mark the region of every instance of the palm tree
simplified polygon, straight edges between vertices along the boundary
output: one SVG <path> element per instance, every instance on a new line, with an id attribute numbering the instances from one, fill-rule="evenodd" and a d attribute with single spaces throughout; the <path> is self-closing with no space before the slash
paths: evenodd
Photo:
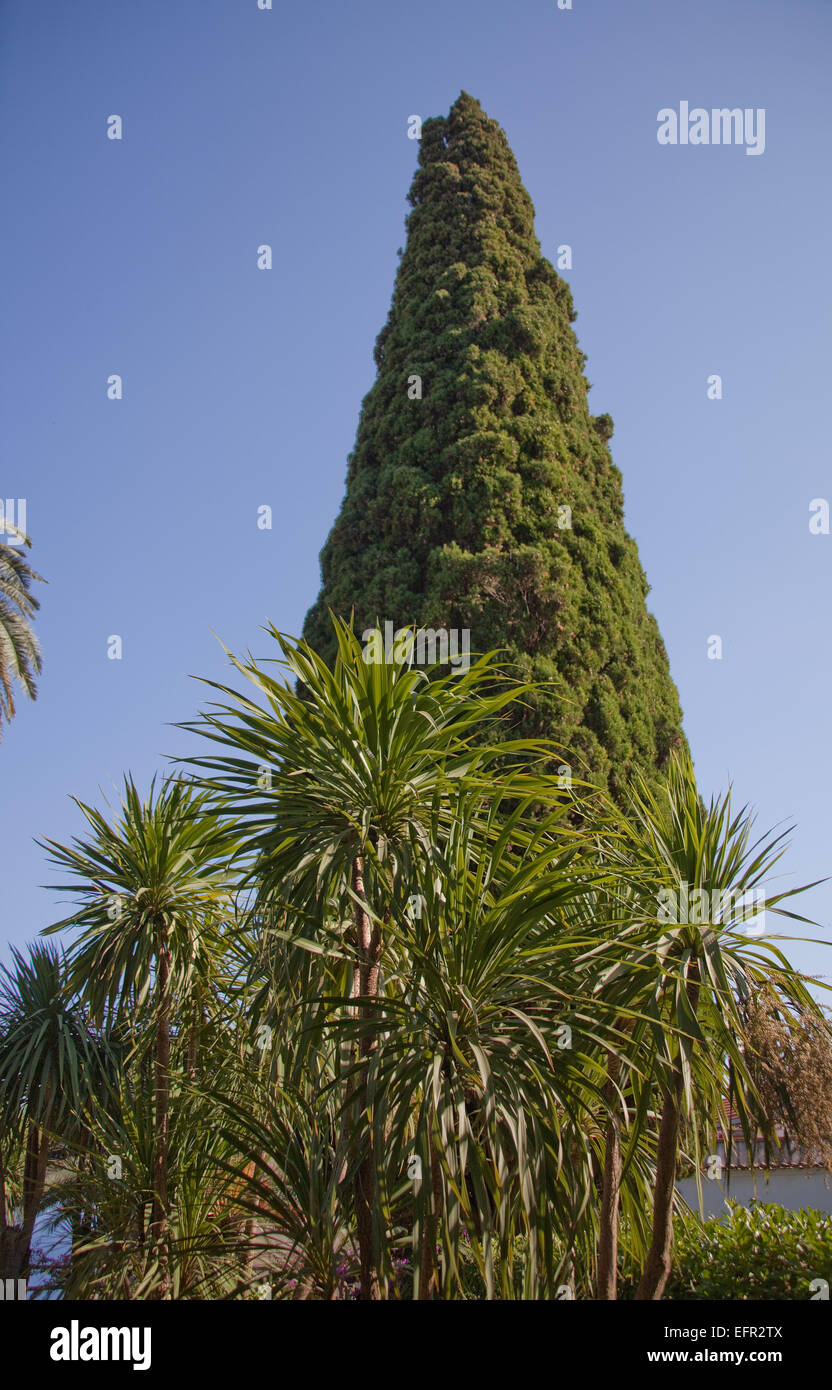
<path id="1" fill-rule="evenodd" d="M 42 666 L 40 646 L 30 624 L 40 602 L 31 591 L 32 580 L 45 582 L 26 562 L 20 549 L 0 540 L 0 730 L 4 721 L 9 722 L 15 713 L 13 682 L 17 680 L 31 700 L 37 697 L 36 678 Z M 7 519 L 4 530 L 17 536 L 19 543 L 29 549 L 32 542 Z"/>
<path id="2" fill-rule="evenodd" d="M 599 996 L 611 1007 L 648 1023 L 652 1038 L 652 1085 L 657 1089 L 659 1102 L 652 1237 L 637 1293 L 639 1300 L 661 1299 L 671 1271 L 672 1220 L 681 1129 L 686 1116 L 696 1152 L 699 1133 L 719 1111 L 730 1071 L 733 1100 L 748 1135 L 760 1115 L 760 1104 L 743 1046 L 747 1002 L 766 985 L 780 989 L 811 1017 L 823 1015 L 799 976 L 772 940 L 746 933 L 746 924 L 762 910 L 804 922 L 808 920 L 778 905 L 814 884 L 761 897 L 763 884 L 784 852 L 784 832 L 751 841 L 753 818 L 745 807 L 733 814 L 731 791 L 705 805 L 699 793 L 690 756 L 676 757 L 658 793 L 640 779 L 632 789 L 628 805 L 605 849 L 615 873 L 636 905 L 631 923 L 614 947 L 617 963 L 603 970 Z"/>
<path id="3" fill-rule="evenodd" d="M 60 1174 L 50 1193 L 59 1221 L 71 1220 L 75 1235 L 71 1260 L 56 1272 L 55 1289 L 65 1298 L 148 1299 L 158 1295 L 162 1278 L 168 1278 L 172 1299 L 231 1297 L 246 1269 L 239 1247 L 241 1220 L 234 1190 L 239 1184 L 236 1152 L 222 1136 L 217 1125 L 217 1106 L 190 1087 L 178 1089 L 171 1113 L 168 1140 L 168 1175 L 171 1200 L 165 1246 L 166 1266 L 161 1265 L 159 1247 L 153 1243 L 148 1214 L 152 1213 L 155 1151 L 154 1094 L 148 1065 L 153 1055 L 134 1052 L 121 1060 L 91 1099 L 83 1135 L 76 1144 L 67 1144 Z M 224 1070 L 212 1048 L 209 1074 Z M 184 1036 L 175 1040 L 183 1061 L 188 1043 Z"/>
<path id="4" fill-rule="evenodd" d="M 352 1136 L 360 1151 L 354 1182 L 363 1299 L 378 1298 L 378 1242 L 373 1219 L 375 1173 L 371 1130 L 366 1121 L 366 1096 L 371 1060 L 378 1044 L 378 993 L 394 883 L 415 883 L 419 864 L 433 853 L 430 813 L 447 780 L 537 745 L 516 743 L 474 748 L 472 743 L 522 690 L 507 686 L 492 658 L 484 657 L 463 674 L 441 677 L 395 663 L 367 662 L 357 637 L 345 623 L 333 618 L 339 653 L 332 671 L 308 645 L 266 628 L 280 650 L 275 663 L 299 688 L 272 676 L 252 659 L 231 661 L 266 703 L 214 682 L 206 682 L 234 703 L 215 706 L 196 723 L 185 726 L 232 750 L 225 755 L 187 759 L 201 771 L 221 815 L 233 817 L 253 858 L 259 900 L 270 913 L 291 910 L 294 936 L 326 931 L 328 917 L 349 914 L 352 924 L 340 944 L 352 957 L 351 989 L 357 1058 L 347 1086 L 363 1122 Z"/>
<path id="5" fill-rule="evenodd" d="M 516 775 L 501 793 L 483 779 L 453 781 L 423 821 L 434 853 L 415 864 L 416 878 L 394 885 L 383 912 L 384 947 L 373 1027 L 376 1047 L 363 1063 L 364 1125 L 370 1133 L 375 1195 L 370 1217 L 380 1285 L 395 1296 L 405 1229 L 410 1229 L 414 1297 L 464 1297 L 462 1267 L 474 1263 L 488 1297 L 554 1296 L 570 1252 L 555 1230 L 576 1233 L 586 1213 L 590 1156 L 582 1135 L 598 1102 L 606 1038 L 593 999 L 576 996 L 571 961 L 585 945 L 584 932 L 570 933 L 563 908 L 584 883 L 570 871 L 579 833 L 565 823 L 566 807 L 532 820 Z M 322 927 L 306 953 L 321 969 L 302 980 L 303 998 L 292 1000 L 299 980 L 288 970 L 277 972 L 273 1011 L 282 1019 L 274 1062 L 284 1081 L 253 1104 L 251 1093 L 235 1099 L 211 1090 L 224 1133 L 235 1143 L 251 1172 L 239 1199 L 282 1253 L 273 1279 L 285 1295 L 293 1283 L 303 1296 L 334 1297 L 336 1264 L 350 1265 L 349 1213 L 339 1188 L 339 1133 L 335 1059 L 364 1036 L 366 1025 L 355 1018 L 348 978 L 337 982 L 345 957 L 343 933 Z M 516 1290 L 513 1263 L 518 1237 L 528 1243 L 529 1255 Z M 410 1184 L 405 1176 L 415 1158 L 421 1163 L 421 1180 Z M 279 936 L 284 953 L 292 951 L 289 931 Z M 575 1034 L 564 1048 L 564 1020 Z"/>
<path id="6" fill-rule="evenodd" d="M 228 865 L 236 847 L 227 827 L 203 816 L 203 800 L 183 778 L 166 781 L 156 792 L 155 781 L 144 801 L 129 776 L 125 778 L 121 812 L 109 821 L 95 809 L 76 801 L 92 832 L 84 839 L 75 838 L 69 847 L 45 840 L 51 861 L 72 876 L 70 881 L 56 886 L 56 891 L 73 894 L 80 905 L 72 915 L 46 930 L 53 932 L 69 926 L 82 929 L 70 956 L 70 983 L 87 1003 L 94 1019 L 135 1017 L 136 1011 L 147 1007 L 153 1022 L 155 1061 L 155 1145 L 150 1238 L 164 1269 L 167 1216 L 171 1025 L 174 1008 L 184 1001 L 191 1003 L 210 989 L 222 924 L 234 911 Z M 169 1289 L 163 1273 L 160 1290 L 163 1297 Z"/>
<path id="7" fill-rule="evenodd" d="M 50 1147 L 75 1117 L 82 1115 L 104 1066 L 104 1051 L 89 1029 L 84 1011 L 68 992 L 65 965 L 54 948 L 41 944 L 34 946 L 28 958 L 13 947 L 14 970 L 4 968 L 0 989 L 0 1277 L 20 1277 L 28 1266 L 33 1229 L 43 1198 Z M 25 1141 L 25 1164 L 22 1189 L 22 1222 L 19 1226 L 8 1220 L 4 1157 L 17 1132 Z"/>
<path id="8" fill-rule="evenodd" d="M 391 916 L 380 1025 L 384 1040 L 374 1064 L 373 1087 L 378 1135 L 384 1135 L 389 1188 L 413 1156 L 421 1161 L 414 1194 L 414 1296 L 429 1297 L 432 1290 L 452 1297 L 464 1254 L 474 1259 L 488 1297 L 515 1297 L 512 1264 L 517 1237 L 527 1242 L 523 1297 L 555 1297 L 569 1261 L 569 1246 L 585 1214 L 591 1159 L 585 1136 L 593 1106 L 598 1106 L 606 1034 L 588 995 L 582 998 L 573 966 L 584 939 L 570 929 L 568 904 L 585 886 L 573 868 L 583 835 L 568 824 L 566 805 L 529 815 L 547 789 L 546 779 L 517 776 L 499 782 L 468 778 L 452 786 L 429 826 L 437 856 L 420 862 L 415 883 L 421 911 L 412 914 L 400 899 Z M 433 1259 L 438 1239 L 442 1250 L 441 1275 Z M 565 1247 L 552 1238 L 558 1228 L 566 1237 Z M 554 778 L 547 791 L 557 801 Z"/>

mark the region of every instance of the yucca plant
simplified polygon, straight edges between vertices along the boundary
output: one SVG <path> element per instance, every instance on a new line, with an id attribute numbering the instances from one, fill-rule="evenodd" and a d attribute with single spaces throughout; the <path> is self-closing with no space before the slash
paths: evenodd
<path id="1" fill-rule="evenodd" d="M 27 956 L 12 947 L 13 969 L 4 968 L 0 980 L 0 1277 L 16 1278 L 24 1274 L 28 1264 L 33 1230 L 43 1200 L 50 1148 L 84 1111 L 105 1070 L 105 1048 L 90 1029 L 86 1012 L 69 990 L 66 964 L 54 948 L 37 943 Z M 5 1164 L 9 1150 L 22 1136 L 25 1143 L 25 1162 L 20 1197 L 21 1223 L 12 1221 L 7 1204 Z"/>
<path id="2" fill-rule="evenodd" d="M 77 801 L 90 833 L 66 846 L 48 839 L 44 843 L 51 861 L 70 876 L 54 890 L 74 896 L 78 909 L 46 931 L 74 928 L 80 932 L 71 949 L 69 983 L 86 1001 L 95 1020 L 133 1018 L 146 1008 L 152 1016 L 155 1057 L 155 1144 L 151 1238 L 163 1267 L 168 1199 L 168 1151 L 171 1024 L 175 1008 L 182 1008 L 196 1028 L 194 1010 L 211 990 L 223 924 L 234 915 L 234 885 L 229 868 L 237 846 L 229 827 L 204 814 L 204 800 L 184 778 L 168 780 L 142 798 L 129 775 L 125 780 L 121 809 L 110 820 L 93 808 Z M 169 1287 L 163 1277 L 159 1291 L 164 1297 Z"/>
<path id="3" fill-rule="evenodd" d="M 369 1061 L 377 1045 L 377 1001 L 393 885 L 412 880 L 421 861 L 434 853 L 429 819 L 446 782 L 535 745 L 507 743 L 498 748 L 474 742 L 521 693 L 504 681 L 493 657 L 480 658 L 466 673 L 442 677 L 401 664 L 365 661 L 360 641 L 346 624 L 333 618 L 338 655 L 332 671 L 310 647 L 267 628 L 280 653 L 269 662 L 231 660 L 254 689 L 251 695 L 209 682 L 225 699 L 188 726 L 229 751 L 187 760 L 200 773 L 219 814 L 235 821 L 252 860 L 259 901 L 265 912 L 291 914 L 289 933 L 309 939 L 328 932 L 333 918 L 350 921 L 341 938 L 352 967 L 351 997 L 354 1015 L 362 1025 L 356 1044 L 358 1065 L 349 1080 L 355 1106 L 365 1118 Z M 354 1180 L 362 1298 L 378 1298 L 378 1246 L 374 1238 L 374 1166 L 370 1126 L 362 1120 L 352 1131 L 362 1152 Z M 282 680 L 268 673 L 267 665 L 275 664 Z"/>
<path id="4" fill-rule="evenodd" d="M 765 886 L 784 851 L 785 831 L 752 840 L 753 818 L 745 807 L 734 813 L 731 792 L 703 803 L 689 756 L 675 757 L 663 787 L 656 793 L 643 781 L 636 782 L 615 834 L 608 837 L 603 850 L 631 904 L 632 922 L 614 945 L 615 965 L 601 965 L 598 994 L 611 1006 L 650 1020 L 651 1062 L 660 1105 L 653 1204 L 652 1237 L 637 1295 L 641 1299 L 661 1299 L 671 1270 L 672 1217 L 682 1117 L 688 1116 L 699 1173 L 696 1111 L 715 1114 L 720 1107 L 730 1073 L 733 1100 L 749 1138 L 761 1108 L 743 1049 L 744 1003 L 766 983 L 782 989 L 810 1015 L 820 1008 L 759 919 L 763 911 L 802 922 L 809 921 L 781 905 L 814 884 L 771 894 Z"/>
<path id="5" fill-rule="evenodd" d="M 51 1195 L 56 1223 L 70 1222 L 73 1232 L 71 1257 L 54 1280 L 55 1289 L 68 1299 L 144 1299 L 157 1297 L 164 1282 L 173 1299 L 228 1297 L 237 1289 L 245 1272 L 233 1178 L 219 1167 L 222 1156 L 234 1155 L 217 1130 L 215 1107 L 192 1086 L 174 1082 L 168 1142 L 168 1203 L 164 1261 L 153 1238 L 155 1132 L 151 1050 L 134 1048 L 97 1091 L 78 1142 L 67 1145 Z M 180 1056 L 173 1070 L 181 1076 L 185 1068 L 186 1038 L 176 1041 Z M 209 1069 L 212 1076 L 223 1066 L 214 1046 Z"/>
<path id="6" fill-rule="evenodd" d="M 248 1274 L 240 1286 L 244 1292 L 267 1287 L 269 1298 L 334 1300 L 342 1295 L 358 1264 L 343 1172 L 340 1153 L 341 1117 L 333 1073 L 322 1056 L 297 1089 L 269 1083 L 262 1070 L 258 1078 L 248 1071 L 237 1077 L 226 1075 L 224 1087 L 215 1085 L 206 1090 L 216 1115 L 217 1132 L 227 1145 L 227 1155 L 216 1160 L 231 1181 L 232 1205 L 243 1220 L 230 1244 L 244 1253 Z"/>
<path id="7" fill-rule="evenodd" d="M 567 907 L 572 935 L 580 944 L 576 952 L 575 971 L 580 988 L 590 994 L 596 1015 L 604 1021 L 607 1043 L 604 1064 L 603 1102 L 587 1132 L 595 1151 L 596 1200 L 592 1204 L 585 1234 L 592 1237 L 593 1249 L 583 1248 L 583 1267 L 595 1267 L 594 1279 L 587 1281 L 592 1296 L 600 1300 L 616 1299 L 620 1218 L 628 1234 L 628 1257 L 644 1258 L 649 1242 L 649 1224 L 645 1216 L 649 1208 L 655 1155 L 654 1133 L 649 1108 L 651 1065 L 650 1019 L 639 1013 L 638 1004 L 603 988 L 609 970 L 640 923 L 637 898 L 611 872 L 597 841 L 608 828 L 597 817 L 586 826 L 595 841 L 588 857 L 586 882 Z"/>
<path id="8" fill-rule="evenodd" d="M 399 900 L 385 930 L 389 941 L 380 1006 L 381 1043 L 372 1060 L 371 1080 L 378 1153 L 385 1153 L 386 1185 L 391 1190 L 407 1173 L 412 1196 L 414 1296 L 460 1297 L 463 1289 L 462 1256 L 475 1260 L 488 1297 L 514 1297 L 513 1259 L 519 1236 L 528 1237 L 521 1296 L 552 1298 L 565 1275 L 560 1233 L 570 1246 L 586 1207 L 591 1172 L 586 1133 L 602 1076 L 604 1032 L 590 1001 L 577 990 L 573 962 L 581 944 L 570 930 L 566 906 L 584 887 L 574 869 L 582 835 L 568 823 L 566 805 L 558 807 L 555 781 L 547 787 L 556 809 L 529 816 L 547 795 L 546 779 L 518 774 L 498 787 L 472 778 L 452 786 L 429 827 L 436 854 L 418 864 L 408 898 Z M 438 1269 L 433 1256 L 438 1243 L 441 1255 Z M 526 781 L 532 795 L 521 796 Z M 347 1019 L 332 1025 L 346 1030 Z"/>

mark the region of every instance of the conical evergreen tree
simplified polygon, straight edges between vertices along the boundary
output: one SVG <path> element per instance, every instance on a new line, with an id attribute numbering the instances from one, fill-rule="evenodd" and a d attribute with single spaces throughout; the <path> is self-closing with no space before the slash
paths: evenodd
<path id="1" fill-rule="evenodd" d="M 611 418 L 590 414 L 570 288 L 541 254 L 533 223 L 534 211 L 504 132 L 465 91 L 446 117 L 424 121 L 407 231 L 389 317 L 376 342 L 377 378 L 363 405 L 342 508 L 321 555 L 323 588 L 305 623 L 305 637 L 327 657 L 334 656 L 328 609 L 354 619 L 359 633 L 381 621 L 470 630 L 472 652 L 505 647 L 523 677 L 551 683 L 528 712 L 522 733 L 555 738 L 573 752 L 573 775 L 591 777 L 615 793 L 636 764 L 650 775 L 683 740 L 679 702 L 658 628 L 645 604 L 648 588 L 635 544 L 624 528 L 621 476 L 610 455 Z"/>

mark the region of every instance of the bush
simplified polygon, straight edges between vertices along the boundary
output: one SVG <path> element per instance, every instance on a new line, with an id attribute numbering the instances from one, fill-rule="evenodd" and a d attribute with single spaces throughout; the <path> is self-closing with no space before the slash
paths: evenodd
<path id="1" fill-rule="evenodd" d="M 694 1213 L 677 1222 L 673 1272 L 665 1297 L 678 1300 L 810 1300 L 812 1280 L 823 1279 L 832 1285 L 832 1215 L 810 1209 L 791 1211 L 773 1203 L 754 1202 L 748 1209 L 731 1202 L 729 1216 L 723 1220 L 712 1219 L 702 1222 Z"/>

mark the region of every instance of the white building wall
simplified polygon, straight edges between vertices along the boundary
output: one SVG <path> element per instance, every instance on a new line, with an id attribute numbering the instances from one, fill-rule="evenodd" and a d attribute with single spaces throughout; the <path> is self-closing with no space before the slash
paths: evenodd
<path id="1" fill-rule="evenodd" d="M 820 1169 L 780 1168 L 767 1171 L 732 1171 L 729 1185 L 724 1174 L 721 1179 L 702 1178 L 703 1211 L 706 1218 L 721 1215 L 725 1209 L 725 1198 L 729 1197 L 741 1205 L 748 1205 L 753 1198 L 763 1202 L 772 1202 L 792 1210 L 811 1208 L 832 1213 L 832 1175 Z M 693 1211 L 699 1211 L 699 1201 L 695 1177 L 680 1180 L 676 1187 Z"/>

